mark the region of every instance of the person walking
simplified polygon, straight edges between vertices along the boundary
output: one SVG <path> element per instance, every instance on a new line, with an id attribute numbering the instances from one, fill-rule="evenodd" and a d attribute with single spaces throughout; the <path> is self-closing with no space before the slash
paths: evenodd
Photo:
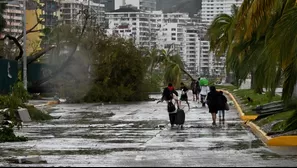
<path id="1" fill-rule="evenodd" d="M 219 121 L 224 121 L 225 119 L 225 114 L 227 99 L 224 95 L 222 91 L 219 91 L 219 96 L 218 105 Z"/>
<path id="2" fill-rule="evenodd" d="M 200 100 L 198 99 L 197 86 L 197 81 L 196 80 L 192 80 L 191 84 L 191 88 L 193 95 L 193 101 L 194 101 L 198 100 L 196 101 Z"/>
<path id="3" fill-rule="evenodd" d="M 196 83 L 196 93 L 197 91 L 196 96 L 197 101 L 199 104 L 199 97 L 201 90 L 200 83 L 200 79 L 199 77 Z"/>
<path id="4" fill-rule="evenodd" d="M 181 107 L 181 101 L 186 101 L 187 105 L 188 105 L 188 109 L 190 110 L 190 106 L 188 101 L 188 97 L 187 93 L 189 89 L 187 88 L 183 82 L 181 84 L 181 91 L 182 91 L 180 99 L 180 106 L 178 107 Z"/>
<path id="5" fill-rule="evenodd" d="M 173 83 L 169 83 L 167 87 L 163 89 L 162 97 L 160 101 L 163 102 L 165 100 L 167 103 L 167 110 L 169 114 L 169 118 L 171 126 L 172 127 L 174 126 L 176 117 L 176 109 L 175 105 L 176 103 L 178 107 L 179 106 L 178 93 L 174 88 L 172 84 Z M 174 103 L 172 102 L 173 100 L 175 101 Z"/>
<path id="6" fill-rule="evenodd" d="M 206 99 L 209 110 L 209 113 L 211 113 L 212 119 L 213 120 L 212 125 L 215 126 L 216 126 L 216 116 L 218 112 L 218 106 L 219 106 L 218 102 L 220 97 L 220 93 L 216 91 L 216 90 L 215 86 L 211 86 L 210 88 L 210 92 L 207 94 L 207 98 Z"/>
<path id="7" fill-rule="evenodd" d="M 206 100 L 205 100 L 207 95 L 209 92 L 209 87 L 207 86 L 201 86 L 200 96 L 200 100 L 202 104 L 202 107 L 206 107 Z"/>
<path id="8" fill-rule="evenodd" d="M 178 102 L 177 96 L 178 98 L 178 93 L 173 86 L 172 83 L 169 83 L 167 87 L 163 89 L 161 100 L 161 102 L 165 100 L 167 102 L 173 99 L 177 101 Z"/>

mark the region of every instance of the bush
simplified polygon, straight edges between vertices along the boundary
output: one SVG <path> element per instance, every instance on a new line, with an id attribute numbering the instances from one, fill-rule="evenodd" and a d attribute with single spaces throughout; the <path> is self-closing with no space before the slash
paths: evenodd
<path id="1" fill-rule="evenodd" d="M 33 106 L 26 106 L 27 109 L 29 113 L 32 120 L 35 121 L 40 121 L 53 119 L 54 118 L 50 115 L 45 113 L 38 109 Z"/>
<path id="2" fill-rule="evenodd" d="M 102 101 L 106 102 L 113 101 L 119 102 L 120 101 L 139 101 L 149 97 L 147 93 L 143 93 L 145 88 L 144 83 L 146 75 L 147 68 L 145 65 L 146 63 L 143 57 L 143 53 L 136 47 L 132 41 L 128 41 L 124 39 L 110 39 L 110 41 L 107 40 L 105 43 L 99 44 L 97 54 L 94 54 L 93 62 L 99 62 L 96 60 L 100 60 L 100 64 L 93 64 L 92 73 L 92 77 L 94 80 L 90 89 L 84 99 L 87 102 L 98 102 Z"/>
<path id="3" fill-rule="evenodd" d="M 2 126 L 2 128 L 0 130 L 0 142 L 14 142 L 27 141 L 28 139 L 28 138 L 21 136 L 16 136 L 13 131 L 13 128 L 12 127 L 8 127 Z"/>
<path id="4" fill-rule="evenodd" d="M 2 109 L 6 108 L 13 109 L 18 109 L 18 107 L 22 105 L 22 100 L 20 98 L 13 96 L 0 96 L 0 108 Z"/>
<path id="5" fill-rule="evenodd" d="M 24 86 L 22 82 L 17 82 L 12 88 L 12 96 L 15 97 L 19 98 L 22 102 L 23 103 L 28 102 L 28 101 L 31 97 L 29 93 L 28 94 L 27 90 L 24 89 Z"/>

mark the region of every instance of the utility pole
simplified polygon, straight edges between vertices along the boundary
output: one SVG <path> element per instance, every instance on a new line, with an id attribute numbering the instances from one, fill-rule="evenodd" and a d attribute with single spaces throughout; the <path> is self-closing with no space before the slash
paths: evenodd
<path id="1" fill-rule="evenodd" d="M 26 48 L 26 0 L 23 0 L 23 81 L 24 87 L 27 91 L 27 63 Z"/>

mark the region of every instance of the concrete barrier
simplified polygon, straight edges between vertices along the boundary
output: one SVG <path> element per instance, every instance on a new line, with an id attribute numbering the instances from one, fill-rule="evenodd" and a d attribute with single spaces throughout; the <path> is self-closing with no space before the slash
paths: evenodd
<path id="1" fill-rule="evenodd" d="M 267 133 L 266 133 L 258 126 L 254 123 L 252 122 L 247 122 L 246 124 L 251 128 L 252 132 L 256 135 L 268 146 L 297 146 L 297 136 L 281 136 L 275 137 L 267 136 Z"/>
<path id="2" fill-rule="evenodd" d="M 268 146 L 297 146 L 297 136 L 281 136 L 275 137 L 267 136 L 267 133 L 266 133 L 258 126 L 254 123 L 251 121 L 254 120 L 259 116 L 255 115 L 245 115 L 242 110 L 240 106 L 234 97 L 230 92 L 224 90 L 220 90 L 222 91 L 230 97 L 234 103 L 235 106 L 238 111 L 240 116 L 243 121 L 245 121 L 245 124 L 250 127 L 253 133 L 258 137 Z"/>

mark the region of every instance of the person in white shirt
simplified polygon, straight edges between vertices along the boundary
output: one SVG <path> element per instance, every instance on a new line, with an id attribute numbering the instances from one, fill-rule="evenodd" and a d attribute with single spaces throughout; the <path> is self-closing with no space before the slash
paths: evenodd
<path id="1" fill-rule="evenodd" d="M 205 107 L 206 105 L 206 98 L 207 94 L 211 91 L 210 90 L 208 86 L 199 86 L 201 87 L 200 96 L 201 104 L 202 102 L 202 107 Z"/>

